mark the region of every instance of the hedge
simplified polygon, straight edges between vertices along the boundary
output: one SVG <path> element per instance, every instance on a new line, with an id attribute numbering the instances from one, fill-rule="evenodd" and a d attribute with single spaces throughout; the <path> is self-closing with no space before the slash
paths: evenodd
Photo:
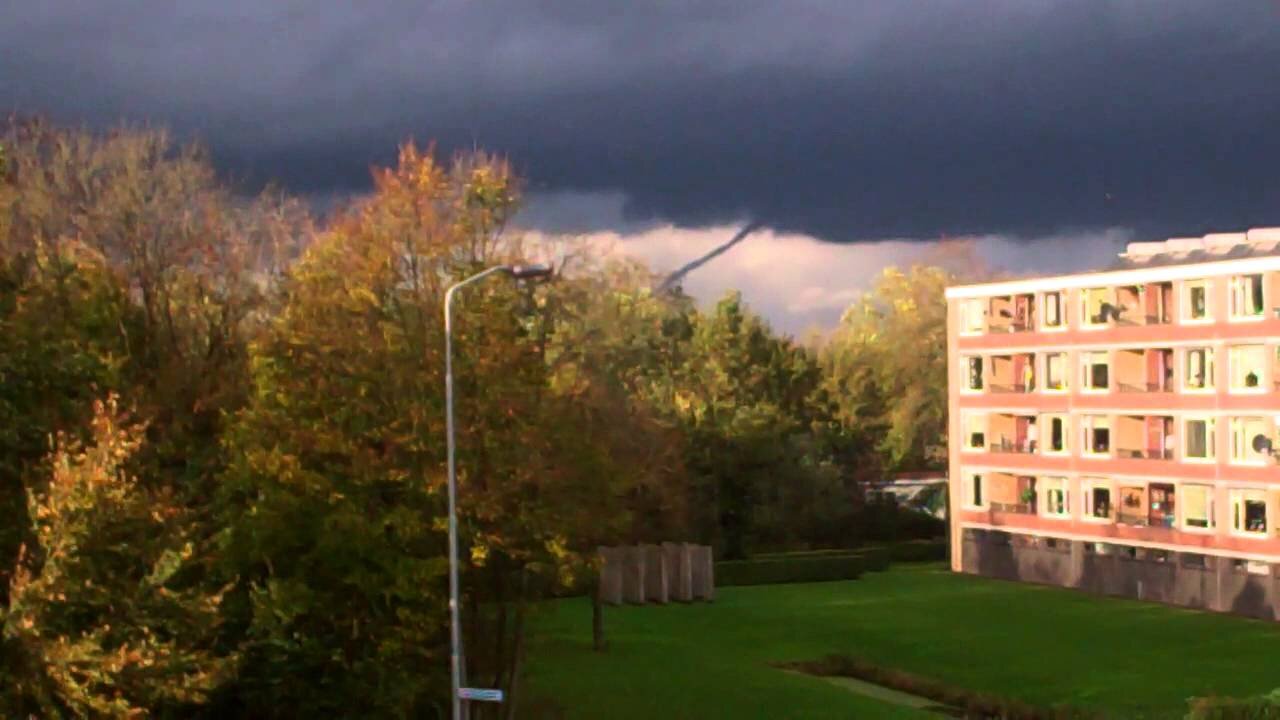
<path id="1" fill-rule="evenodd" d="M 917 562 L 938 562 L 947 560 L 947 542 L 944 538 L 934 540 L 918 540 L 880 545 L 874 547 L 887 549 L 892 562 L 898 563 Z"/>
<path id="2" fill-rule="evenodd" d="M 716 562 L 714 567 L 716 587 L 747 585 L 799 583 L 857 579 L 867 567 L 863 555 L 842 555 L 786 558 L 772 558 Z"/>
<path id="3" fill-rule="evenodd" d="M 1102 716 L 1097 711 L 1063 705 L 1050 707 L 1038 706 L 1018 699 L 976 691 L 930 678 L 879 665 L 859 658 L 841 655 L 830 655 L 820 660 L 785 663 L 778 663 L 779 667 L 823 677 L 850 677 L 936 701 L 951 714 L 958 717 L 1009 720 L 1094 720 Z"/>
<path id="4" fill-rule="evenodd" d="M 1190 699 L 1190 709 L 1186 720 L 1280 720 L 1280 689 L 1268 695 L 1243 699 L 1216 697 L 1199 697 Z"/>

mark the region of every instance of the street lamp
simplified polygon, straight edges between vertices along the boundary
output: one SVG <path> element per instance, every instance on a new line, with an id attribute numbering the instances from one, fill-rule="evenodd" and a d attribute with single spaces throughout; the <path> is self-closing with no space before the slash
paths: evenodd
<path id="1" fill-rule="evenodd" d="M 463 651 L 459 613 L 458 546 L 457 535 L 455 448 L 452 363 L 451 308 L 455 291 L 497 273 L 504 273 L 514 280 L 528 280 L 544 278 L 552 274 L 551 268 L 546 264 L 508 266 L 502 265 L 488 268 L 454 284 L 446 290 L 444 308 L 445 349 L 446 429 L 447 438 L 448 496 L 449 603 L 451 632 L 451 670 L 452 720 L 462 720 L 462 694 Z M 494 699 L 501 698 L 494 692 Z"/>

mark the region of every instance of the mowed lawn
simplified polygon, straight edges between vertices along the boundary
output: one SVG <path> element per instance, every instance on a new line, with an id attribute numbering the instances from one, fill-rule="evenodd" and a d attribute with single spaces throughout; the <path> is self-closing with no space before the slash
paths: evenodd
<path id="1" fill-rule="evenodd" d="M 1280 688 L 1280 624 L 1050 588 L 955 575 L 936 565 L 901 566 L 850 582 L 722 588 L 713 604 L 606 608 L 608 653 L 596 654 L 590 648 L 590 605 L 585 598 L 566 599 L 542 606 L 534 619 L 537 637 L 531 649 L 527 682 L 530 714 L 543 715 L 548 706 L 559 706 L 566 718 L 936 718 L 859 696 L 818 679 L 785 673 L 769 666 L 772 661 L 815 659 L 830 653 L 853 654 L 881 664 L 963 686 L 1043 704 L 1064 702 L 1103 710 L 1115 718 L 1180 718 L 1191 695 L 1252 695 Z"/>

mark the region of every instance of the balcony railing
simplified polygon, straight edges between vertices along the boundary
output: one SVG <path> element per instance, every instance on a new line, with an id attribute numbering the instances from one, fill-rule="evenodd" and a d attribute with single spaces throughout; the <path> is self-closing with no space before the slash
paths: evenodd
<path id="1" fill-rule="evenodd" d="M 1027 385 L 1021 384 L 1000 384 L 992 383 L 990 386 L 990 392 L 997 394 L 1016 394 L 1029 392 Z M 1033 392 L 1034 387 L 1030 388 Z"/>
<path id="2" fill-rule="evenodd" d="M 1170 383 L 1157 383 L 1153 382 L 1139 383 L 1129 383 L 1121 382 L 1117 384 L 1120 393 L 1143 393 L 1168 392 L 1171 390 Z"/>
<path id="3" fill-rule="evenodd" d="M 989 331 L 993 333 L 1012 333 L 1029 332 L 1035 330 L 1034 322 L 1018 322 L 1014 321 L 1000 324 L 993 324 L 989 327 Z"/>
<path id="4" fill-rule="evenodd" d="M 1139 527 L 1145 527 L 1149 525 L 1149 517 L 1144 513 L 1133 513 L 1120 511 L 1116 515 L 1116 519 L 1117 523 L 1127 525 Z"/>
<path id="5" fill-rule="evenodd" d="M 1003 438 L 998 441 L 990 444 L 988 450 L 993 453 L 1030 454 L 1034 452 L 1029 441 L 1025 441 L 1020 444 L 1006 438 Z"/>
<path id="6" fill-rule="evenodd" d="M 1007 503 L 991 502 L 990 507 L 991 511 L 1015 514 L 1035 514 L 1034 506 L 1029 503 Z"/>
<path id="7" fill-rule="evenodd" d="M 1174 456 L 1172 449 L 1117 449 L 1117 455 L 1122 458 L 1135 459 L 1162 460 L 1172 460 Z"/>
<path id="8" fill-rule="evenodd" d="M 1171 514 L 1152 516 L 1145 513 L 1133 512 L 1118 512 L 1116 518 L 1117 523 L 1137 527 L 1164 528 L 1176 528 L 1176 517 Z"/>

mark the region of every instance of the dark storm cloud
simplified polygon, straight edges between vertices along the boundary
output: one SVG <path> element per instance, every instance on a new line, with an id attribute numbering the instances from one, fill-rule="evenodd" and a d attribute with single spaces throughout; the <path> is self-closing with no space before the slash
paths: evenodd
<path id="1" fill-rule="evenodd" d="M 369 163 L 389 161 L 400 138 L 437 139 L 445 149 L 480 144 L 506 152 L 532 180 L 534 193 L 624 195 L 631 220 L 660 219 L 695 225 L 747 217 L 834 240 L 969 233 L 1045 234 L 1073 227 L 1128 226 L 1143 234 L 1180 234 L 1280 222 L 1280 6 L 1273 2 L 1031 0 L 895 2 L 544 2 L 483 0 L 344 4 L 244 1 L 209 3 L 77 3 L 45 0 L 0 21 L 0 104 L 99 125 L 124 119 L 160 122 L 205 137 L 229 171 L 280 180 L 297 191 L 324 195 L 364 189 Z"/>

